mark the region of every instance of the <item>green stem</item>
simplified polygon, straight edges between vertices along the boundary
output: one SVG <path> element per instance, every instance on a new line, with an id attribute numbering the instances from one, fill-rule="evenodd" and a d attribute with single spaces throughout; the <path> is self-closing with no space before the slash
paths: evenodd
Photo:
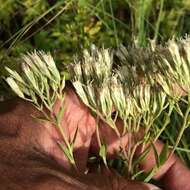
<path id="1" fill-rule="evenodd" d="M 139 140 L 139 143 L 138 141 L 132 149 L 129 159 L 128 170 L 128 174 L 132 175 L 131 174 L 133 175 L 133 168 L 134 170 L 133 165 L 133 160 L 136 150 L 141 143 Z"/>
<path id="2" fill-rule="evenodd" d="M 162 128 L 160 129 L 158 133 L 154 139 L 154 142 L 158 141 L 157 140 L 165 129 L 170 122 L 167 118 L 164 123 Z M 174 108 L 174 103 L 173 101 L 170 105 L 168 115 L 168 117 L 170 117 Z"/>
<path id="3" fill-rule="evenodd" d="M 159 13 L 158 18 L 156 24 L 154 36 L 154 40 L 153 38 L 155 45 L 157 42 L 157 40 L 159 32 L 160 25 L 161 21 L 162 14 L 163 12 L 164 0 L 161 0 L 160 5 Z"/>
<path id="4" fill-rule="evenodd" d="M 188 107 L 185 113 L 184 117 L 183 124 L 180 131 L 179 130 L 179 135 L 178 136 L 175 144 L 173 149 L 170 154 L 169 157 L 172 156 L 172 155 L 176 149 L 183 135 L 185 130 L 187 127 L 188 117 L 190 113 L 190 105 L 188 105 Z"/>
<path id="5" fill-rule="evenodd" d="M 56 118 L 56 115 L 54 119 L 56 121 L 54 122 L 55 126 L 62 137 L 68 151 L 71 157 L 71 159 L 69 159 L 69 160 L 74 167 L 75 168 L 77 169 L 76 166 L 73 154 L 73 148 L 71 144 L 69 142 L 66 136 L 66 134 L 63 127 L 62 128 L 61 120 L 57 121 L 59 120 Z"/>

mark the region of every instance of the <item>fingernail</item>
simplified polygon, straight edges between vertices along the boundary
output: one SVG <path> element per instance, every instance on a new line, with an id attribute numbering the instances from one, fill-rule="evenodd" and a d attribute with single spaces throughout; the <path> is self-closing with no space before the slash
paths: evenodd
<path id="1" fill-rule="evenodd" d="M 156 185 L 149 184 L 145 184 L 148 186 L 149 190 L 163 190 L 161 188 L 154 186 Z"/>

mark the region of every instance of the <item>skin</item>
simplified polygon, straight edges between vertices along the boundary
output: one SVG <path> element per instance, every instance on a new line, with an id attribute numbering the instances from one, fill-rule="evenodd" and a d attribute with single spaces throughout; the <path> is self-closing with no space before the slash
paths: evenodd
<path id="1" fill-rule="evenodd" d="M 113 173 L 106 172 L 101 174 L 94 173 L 84 174 L 89 153 L 98 153 L 98 147 L 95 133 L 96 129 L 96 121 L 89 110 L 79 99 L 74 90 L 66 87 L 65 94 L 65 99 L 64 103 L 65 111 L 62 121 L 62 126 L 68 138 L 73 139 L 76 129 L 79 128 L 74 146 L 74 155 L 76 162 L 78 172 L 73 168 L 55 142 L 62 142 L 62 138 L 52 124 L 48 123 L 39 123 L 33 118 L 43 116 L 29 103 L 19 99 L 15 99 L 0 103 L 0 185 L 2 190 L 22 190 L 27 189 L 38 190 L 45 189 L 49 190 L 100 189 L 104 190 L 109 189 L 152 190 L 157 188 L 149 184 L 145 184 L 137 182 L 133 182 L 123 178 Z M 163 180 L 166 190 L 179 190 L 183 188 L 183 190 L 190 190 L 188 186 L 188 180 L 190 176 L 190 172 L 180 161 L 174 154 L 163 167 L 156 174 L 155 179 Z M 119 144 L 114 132 L 107 126 L 103 123 L 100 123 L 101 127 L 100 134 L 103 135 L 108 147 L 108 157 L 115 156 L 116 152 L 119 148 Z M 151 151 L 141 166 L 146 172 L 156 163 Z M 62 105 L 57 101 L 54 108 L 54 113 L 56 113 Z M 161 142 L 156 142 L 155 146 L 159 151 L 163 145 Z M 127 135 L 122 138 L 123 145 L 127 147 Z M 119 121 L 118 128 L 122 125 Z"/>

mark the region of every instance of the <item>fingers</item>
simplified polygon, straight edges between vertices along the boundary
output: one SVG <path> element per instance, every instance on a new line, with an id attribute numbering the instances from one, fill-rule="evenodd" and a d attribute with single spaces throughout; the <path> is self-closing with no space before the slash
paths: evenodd
<path id="1" fill-rule="evenodd" d="M 123 181 L 119 181 L 119 188 L 117 187 L 118 188 L 114 188 L 114 190 L 118 189 L 125 190 L 161 190 L 160 188 L 154 185 L 146 183 L 144 183 L 136 181 L 126 180 L 126 179 Z"/>
<path id="2" fill-rule="evenodd" d="M 97 139 L 97 133 L 95 133 L 96 124 L 95 120 L 90 113 L 89 109 L 85 107 L 83 103 L 79 99 L 74 91 L 70 90 L 66 93 L 65 104 L 66 111 L 65 114 L 65 121 L 68 121 L 65 125 L 69 126 L 69 135 L 73 136 L 75 130 L 77 125 L 79 128 L 79 136 L 77 136 L 77 147 L 79 148 L 83 146 L 87 147 L 87 153 L 88 151 L 89 142 L 85 141 L 86 137 L 91 138 L 92 133 L 93 134 L 90 147 L 90 151 L 98 155 L 99 151 L 100 144 L 106 144 L 107 148 L 107 154 L 108 158 L 116 156 L 116 152 L 120 151 L 120 147 L 125 147 L 127 150 L 128 140 L 128 136 L 127 134 L 119 138 L 111 127 L 104 123 L 105 122 L 100 121 L 98 125 L 98 133 L 99 137 Z M 188 187 L 188 177 L 190 180 L 190 173 L 188 169 L 179 161 L 175 155 L 172 155 L 166 162 L 163 166 L 159 169 L 154 177 L 156 179 L 162 179 L 168 189 L 177 190 L 183 189 L 184 190 L 190 190 L 190 187 Z M 148 172 L 156 165 L 156 161 L 153 150 L 150 151 L 145 160 L 141 164 L 141 169 Z M 158 141 L 154 144 L 158 154 L 160 154 L 164 144 Z M 120 135 L 123 127 L 123 122 L 118 120 L 116 124 L 120 133 Z M 184 95 L 184 92 L 180 89 L 174 86 L 174 91 L 180 95 Z M 82 154 L 86 158 L 88 154 L 81 153 L 79 152 L 77 157 L 82 159 Z M 143 138 L 143 132 L 141 131 L 138 138 Z M 136 154 L 137 156 L 141 153 L 137 151 Z M 68 122 L 72 120 L 72 123 Z M 182 176 L 183 174 L 184 178 Z"/>
<path id="3" fill-rule="evenodd" d="M 184 166 L 182 162 L 178 159 L 176 155 L 173 154 L 160 168 L 157 172 L 153 178 L 157 180 L 163 180 L 164 184 L 165 184 L 166 190 L 182 190 L 180 189 L 186 190 L 190 190 L 189 180 L 190 178 L 190 172 L 188 168 Z M 99 127 L 101 139 L 104 139 L 104 143 L 105 141 L 107 145 L 107 153 L 108 157 L 113 157 L 117 155 L 118 154 L 115 153 L 119 151 L 120 143 L 118 139 L 118 137 L 112 128 L 106 125 L 105 123 L 101 122 Z M 147 156 L 145 160 L 143 160 L 140 164 L 141 169 L 145 171 L 145 172 L 149 172 L 156 164 L 155 154 L 154 153 L 153 149 L 151 149 Z M 155 147 L 159 156 L 162 150 L 164 145 L 162 142 L 158 140 L 154 144 Z M 122 137 L 122 141 L 125 147 L 127 148 L 128 139 L 128 135 L 126 133 L 126 135 Z M 93 138 L 92 145 L 93 149 L 97 151 L 99 147 L 98 147 L 96 138 Z M 119 128 L 122 128 L 122 122 L 118 120 L 117 124 Z M 141 152 L 139 147 L 136 153 L 136 156 L 139 156 Z M 139 136 L 139 138 L 143 138 L 143 130 L 141 130 Z"/>
<path id="4" fill-rule="evenodd" d="M 63 144 L 63 143 L 67 144 L 65 142 L 65 138 L 69 144 L 73 143 L 74 144 L 73 149 L 73 153 L 77 167 L 80 171 L 86 170 L 85 169 L 88 156 L 88 153 L 90 145 L 92 135 L 95 131 L 96 123 L 94 118 L 91 114 L 90 110 L 84 105 L 73 89 L 69 88 L 65 88 L 65 95 L 64 102 L 61 102 L 59 99 L 54 106 L 54 111 L 55 115 L 58 114 L 59 110 L 63 107 L 64 107 L 64 113 L 61 122 L 62 129 L 62 133 L 58 129 L 54 127 L 57 131 L 57 133 L 51 133 L 52 137 L 56 137 L 55 139 Z M 65 137 L 63 137 L 63 134 L 65 134 Z"/>
<path id="5" fill-rule="evenodd" d="M 174 154 L 169 157 L 169 158 L 164 164 L 157 172 L 153 178 L 158 180 L 158 179 L 163 181 L 164 185 L 164 187 L 168 190 L 172 189 L 173 190 L 190 190 L 189 180 L 190 178 L 190 170 L 179 160 L 175 154 Z M 141 162 L 140 167 L 146 172 L 150 171 L 156 164 L 156 161 L 153 150 L 150 150 L 145 160 Z M 163 143 L 160 141 L 158 141 L 154 143 L 154 145 L 158 153 L 159 155 L 163 147 Z"/>
<path id="6" fill-rule="evenodd" d="M 154 185 L 146 183 L 145 185 L 147 186 L 148 190 L 162 190 L 162 189 Z M 167 189 L 166 188 L 166 190 L 167 190 Z"/>
<path id="7" fill-rule="evenodd" d="M 179 190 L 190 190 L 190 182 L 189 184 L 190 176 L 190 170 L 178 159 L 176 159 L 176 161 L 167 171 L 164 175 L 162 179 L 166 188 L 166 189 Z"/>
<path id="8" fill-rule="evenodd" d="M 147 158 L 143 160 L 140 165 L 140 168 L 146 172 L 149 172 L 155 165 L 156 167 L 156 160 L 153 148 L 152 147 L 146 157 Z M 177 157 L 174 155 L 172 155 L 156 173 L 154 177 L 154 179 L 155 179 L 159 180 L 158 179 L 162 178 L 169 169 L 175 162 Z M 163 148 L 164 144 L 160 141 L 159 140 L 154 143 L 154 146 L 158 154 L 158 156 L 161 152 Z M 140 148 L 139 148 L 136 153 L 137 156 L 140 155 Z M 169 153 L 168 154 L 169 156 Z"/>
<path id="9" fill-rule="evenodd" d="M 118 137 L 118 136 L 114 130 L 113 128 L 112 128 L 107 124 L 102 121 L 100 121 L 98 125 L 98 135 L 96 132 L 92 137 L 92 139 L 90 147 L 90 152 L 96 154 L 98 154 L 100 146 L 100 142 L 102 144 L 106 144 L 107 156 L 107 158 L 114 158 L 117 154 L 120 151 L 121 147 L 126 147 L 126 146 L 128 142 L 128 135 L 126 135 L 122 137 Z M 117 120 L 116 123 L 117 129 L 119 130 L 120 134 L 122 133 L 123 123 L 121 120 Z M 99 135 L 99 137 L 96 136 Z"/>
<path id="10" fill-rule="evenodd" d="M 94 185 L 99 188 L 97 189 L 106 190 L 110 189 L 115 190 L 159 190 L 161 189 L 151 184 L 145 183 L 140 182 L 136 181 L 129 180 L 123 177 L 117 175 L 113 172 L 105 172 L 100 174 L 94 173 L 88 174 L 85 176 L 84 177 L 86 182 L 92 181 L 90 180 L 93 179 L 93 185 Z"/>

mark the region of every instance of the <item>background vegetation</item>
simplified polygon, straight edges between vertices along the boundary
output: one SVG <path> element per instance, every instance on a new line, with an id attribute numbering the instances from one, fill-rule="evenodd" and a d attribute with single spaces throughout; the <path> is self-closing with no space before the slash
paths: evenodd
<path id="1" fill-rule="evenodd" d="M 139 46 L 145 46 L 150 39 L 156 43 L 165 41 L 174 36 L 179 37 L 183 36 L 189 32 L 189 20 L 190 0 L 0 0 L 0 74 L 4 73 L 3 66 L 6 64 L 14 66 L 16 61 L 17 56 L 24 52 L 34 49 L 40 49 L 51 52 L 58 62 L 69 62 L 73 55 L 79 52 L 83 48 L 88 47 L 92 42 L 98 46 L 115 47 L 121 43 L 129 45 L 135 41 Z M 3 86 L 2 80 L 0 82 L 1 86 Z"/>
<path id="2" fill-rule="evenodd" d="M 135 40 L 138 45 L 142 46 L 146 46 L 148 39 L 155 40 L 155 43 L 162 42 L 174 36 L 181 37 L 188 33 L 190 29 L 189 25 L 190 13 L 190 0 L 5 0 L 0 0 L 0 56 L 1 64 L 11 58 L 15 57 L 19 54 L 35 48 L 50 51 L 61 61 L 67 62 L 71 59 L 72 55 L 78 52 L 83 48 L 88 47 L 92 42 L 98 46 L 114 47 L 121 43 L 129 45 Z"/>
<path id="3" fill-rule="evenodd" d="M 17 58 L 23 53 L 35 49 L 50 51 L 56 60 L 58 66 L 63 67 L 64 63 L 68 63 L 76 53 L 80 53 L 83 48 L 87 48 L 93 43 L 99 47 L 103 46 L 108 47 L 117 47 L 121 42 L 127 46 L 134 43 L 138 46 L 145 48 L 150 40 L 155 44 L 163 43 L 173 37 L 183 37 L 190 32 L 190 0 L 0 0 L 0 77 L 6 74 L 3 66 L 7 65 L 12 68 L 17 68 Z M 180 145 L 177 149 L 181 158 L 190 166 L 190 146 L 189 129 L 187 129 L 181 141 Z M 169 145 L 173 146 L 175 143 L 177 127 L 180 121 L 175 118 L 175 111 L 173 114 L 173 127 L 167 128 L 162 135 L 162 140 L 169 140 Z M 2 77 L 0 80 L 0 95 L 7 93 L 7 87 Z"/>

